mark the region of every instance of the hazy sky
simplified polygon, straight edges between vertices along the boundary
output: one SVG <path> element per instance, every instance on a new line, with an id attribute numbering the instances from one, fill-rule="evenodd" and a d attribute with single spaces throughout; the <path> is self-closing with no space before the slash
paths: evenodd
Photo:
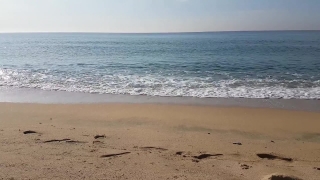
<path id="1" fill-rule="evenodd" d="M 250 30 L 320 30 L 320 0 L 0 0 L 0 32 L 174 32 L 197 31 L 227 31 Z"/>

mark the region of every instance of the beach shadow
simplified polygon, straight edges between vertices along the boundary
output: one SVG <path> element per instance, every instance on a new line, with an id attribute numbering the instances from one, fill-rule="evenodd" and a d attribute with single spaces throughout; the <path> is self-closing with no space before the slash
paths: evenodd
<path id="1" fill-rule="evenodd" d="M 201 132 L 212 132 L 213 130 L 211 129 L 197 126 L 193 126 L 189 127 L 188 126 L 180 125 L 181 126 L 177 126 L 174 128 L 180 131 L 186 131 Z"/>
<path id="2" fill-rule="evenodd" d="M 118 127 L 133 127 L 145 125 L 150 123 L 149 122 L 139 119 L 131 118 L 129 119 L 120 119 L 118 120 L 105 122 L 106 127 L 107 126 Z"/>
<path id="3" fill-rule="evenodd" d="M 299 137 L 296 139 L 302 141 L 316 142 L 320 142 L 320 133 L 306 133 L 304 134 L 303 134 Z"/>
<path id="4" fill-rule="evenodd" d="M 180 125 L 173 128 L 179 131 L 194 132 L 204 132 L 208 134 L 216 133 L 225 134 L 235 134 L 239 136 L 247 137 L 253 139 L 262 139 L 266 137 L 262 135 L 257 133 L 247 132 L 236 130 L 227 130 L 217 129 L 213 129 L 197 126 L 190 126 Z"/>

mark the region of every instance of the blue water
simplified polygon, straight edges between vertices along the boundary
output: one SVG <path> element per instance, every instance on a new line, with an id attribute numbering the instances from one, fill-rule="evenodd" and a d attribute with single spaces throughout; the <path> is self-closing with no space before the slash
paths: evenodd
<path id="1" fill-rule="evenodd" d="M 197 33 L 157 34 L 117 34 L 61 33 L 0 34 L 0 87 L 35 88 L 46 90 L 83 92 L 94 93 L 164 96 L 220 97 L 273 98 L 320 99 L 320 31 L 287 31 L 282 32 L 231 32 Z"/>

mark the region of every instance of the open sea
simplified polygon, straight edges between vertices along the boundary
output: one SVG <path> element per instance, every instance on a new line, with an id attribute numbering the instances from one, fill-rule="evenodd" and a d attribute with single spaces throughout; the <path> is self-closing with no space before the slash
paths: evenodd
<path id="1" fill-rule="evenodd" d="M 92 33 L 26 33 L 0 34 L 0 88 L 27 88 L 54 91 L 84 92 L 91 93 L 159 96 L 216 97 L 273 98 L 296 99 L 320 99 L 320 31 L 277 31 L 273 32 L 228 32 L 194 33 L 142 34 L 114 34 Z"/>

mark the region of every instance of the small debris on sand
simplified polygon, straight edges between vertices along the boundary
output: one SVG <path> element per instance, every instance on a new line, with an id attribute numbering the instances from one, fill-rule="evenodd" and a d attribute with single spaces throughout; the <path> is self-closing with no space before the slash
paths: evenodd
<path id="1" fill-rule="evenodd" d="M 97 135 L 93 137 L 95 138 L 93 139 L 106 138 L 106 136 L 104 135 Z"/>
<path id="2" fill-rule="evenodd" d="M 276 174 L 273 174 L 265 176 L 262 180 L 300 180 L 302 179 L 292 176 L 284 175 Z"/>
<path id="3" fill-rule="evenodd" d="M 29 131 L 25 131 L 22 133 L 27 134 L 33 134 L 38 133 L 36 131 L 28 130 Z"/>
<path id="4" fill-rule="evenodd" d="M 65 141 L 69 141 L 72 139 L 52 139 L 54 140 L 50 140 L 44 141 L 44 143 L 57 142 Z"/>
<path id="5" fill-rule="evenodd" d="M 202 154 L 198 156 L 193 156 L 194 158 L 199 159 L 203 159 L 213 156 L 221 156 L 224 154 Z"/>
<path id="6" fill-rule="evenodd" d="M 118 156 L 126 154 L 129 154 L 131 152 L 122 152 L 124 153 L 110 154 L 99 156 L 102 158 L 109 157 Z"/>
<path id="7" fill-rule="evenodd" d="M 176 155 L 182 155 L 183 152 L 182 151 L 178 151 L 177 153 L 176 151 Z"/>
<path id="8" fill-rule="evenodd" d="M 260 153 L 261 154 L 257 154 L 257 156 L 263 159 L 276 160 L 274 159 L 282 160 L 290 162 L 294 160 L 291 158 L 287 158 L 274 155 L 270 154 Z"/>
<path id="9" fill-rule="evenodd" d="M 232 144 L 238 145 L 242 145 L 242 143 L 240 142 L 235 142 Z"/>
<path id="10" fill-rule="evenodd" d="M 81 141 L 77 141 L 66 138 L 67 139 L 56 139 L 44 141 L 43 143 L 46 143 L 59 142 L 74 143 L 86 143 L 88 142 Z"/>
<path id="11" fill-rule="evenodd" d="M 150 149 L 152 149 L 164 151 L 165 151 L 169 150 L 164 148 L 158 147 L 153 147 L 149 146 L 151 147 L 141 147 L 141 149 L 147 149 L 145 150 Z"/>
<path id="12" fill-rule="evenodd" d="M 241 167 L 243 169 L 248 169 L 252 167 L 253 166 L 250 166 L 246 164 L 241 164 L 240 168 Z"/>
<path id="13" fill-rule="evenodd" d="M 192 162 L 194 162 L 198 163 L 199 161 L 200 160 L 192 159 Z"/>

